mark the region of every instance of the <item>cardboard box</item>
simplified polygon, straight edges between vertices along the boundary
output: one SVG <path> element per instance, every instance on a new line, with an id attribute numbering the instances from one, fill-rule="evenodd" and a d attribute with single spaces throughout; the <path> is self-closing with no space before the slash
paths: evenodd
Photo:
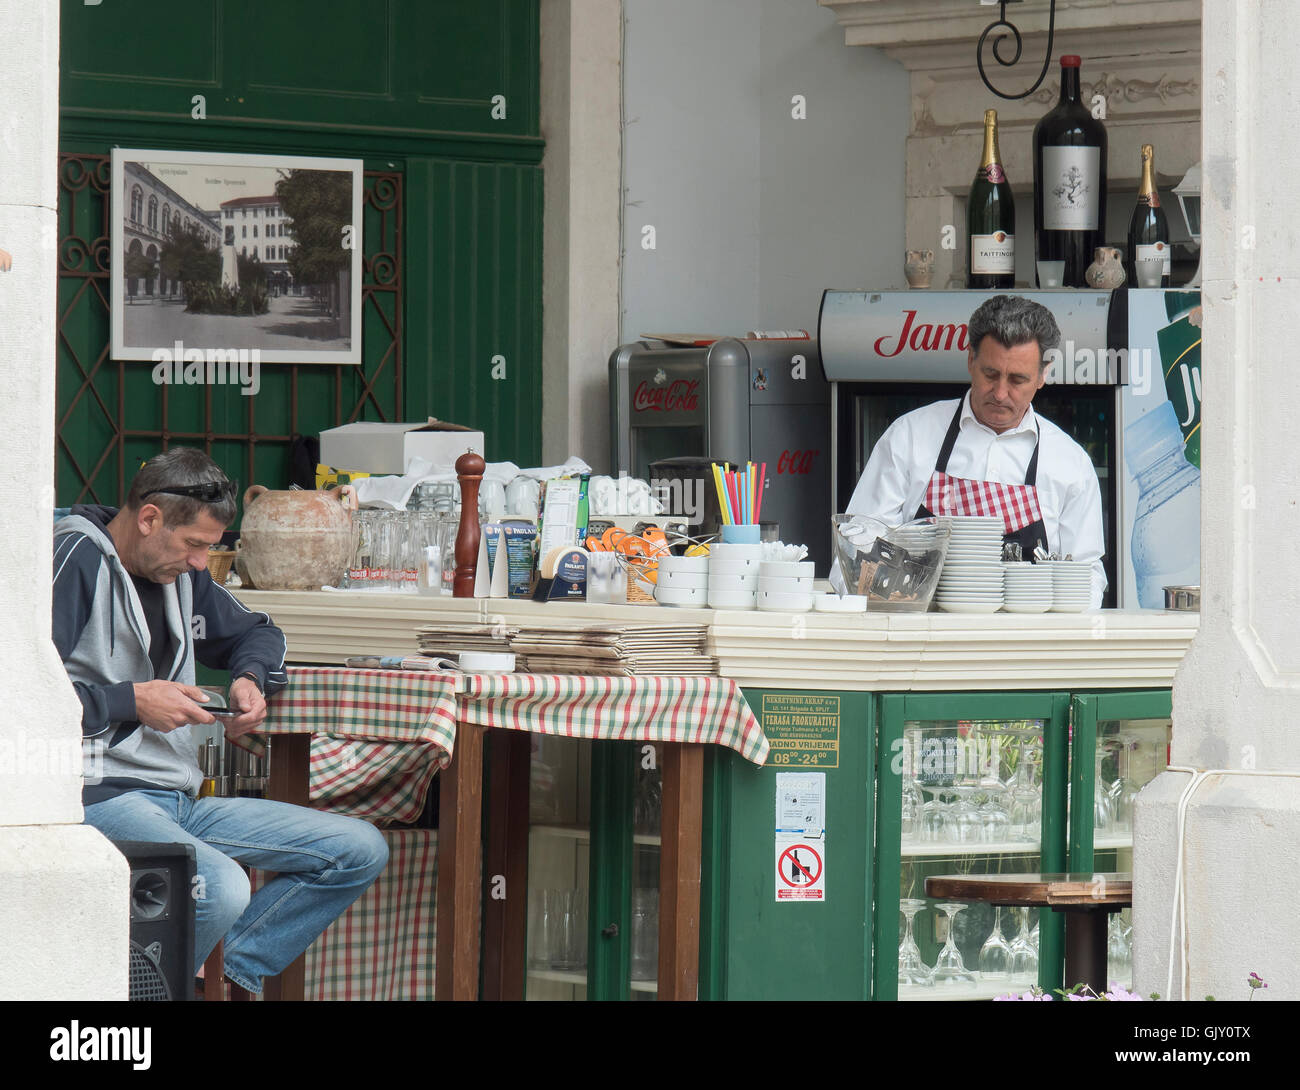
<path id="1" fill-rule="evenodd" d="M 484 433 L 432 418 L 423 423 L 393 423 L 359 422 L 325 430 L 320 433 L 320 462 L 337 470 L 378 474 L 403 474 L 413 458 L 422 457 L 437 466 L 454 466 L 455 461 L 468 450 L 484 455 Z"/>

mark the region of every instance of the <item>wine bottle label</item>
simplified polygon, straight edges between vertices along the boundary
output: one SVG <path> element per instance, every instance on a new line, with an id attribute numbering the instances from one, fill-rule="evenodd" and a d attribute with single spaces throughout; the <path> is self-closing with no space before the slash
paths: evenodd
<path id="1" fill-rule="evenodd" d="M 987 235 L 971 235 L 970 267 L 972 275 L 1001 275 L 1014 273 L 1014 236 L 1005 232 L 1000 231 Z"/>
<path id="2" fill-rule="evenodd" d="M 1006 176 L 1000 164 L 995 162 L 988 165 L 984 172 L 989 182 L 996 184 L 1006 181 Z"/>
<path id="3" fill-rule="evenodd" d="M 1043 229 L 1064 231 L 1095 230 L 1099 227 L 1099 199 L 1100 149 L 1096 147 L 1046 146 L 1042 148 L 1043 164 Z"/>
<path id="4" fill-rule="evenodd" d="M 1168 277 L 1171 273 L 1171 246 L 1163 242 L 1159 242 L 1152 244 L 1136 244 L 1135 259 L 1139 261 L 1150 258 L 1163 257 L 1163 275 Z"/>
<path id="5" fill-rule="evenodd" d="M 1162 207 L 1158 193 L 1154 191 L 1149 194 L 1138 193 L 1137 204 L 1148 207 L 1155 208 Z"/>

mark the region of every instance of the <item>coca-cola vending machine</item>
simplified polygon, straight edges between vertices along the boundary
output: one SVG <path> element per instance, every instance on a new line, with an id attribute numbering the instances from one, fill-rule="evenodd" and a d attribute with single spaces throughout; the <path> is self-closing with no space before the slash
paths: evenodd
<path id="1" fill-rule="evenodd" d="M 887 427 L 902 414 L 935 401 L 962 397 L 969 387 L 967 321 L 978 305 L 997 292 L 962 291 L 825 291 L 817 329 L 824 374 L 832 388 L 832 469 L 835 510 L 844 511 L 874 446 Z M 1060 290 L 1016 291 L 1051 310 L 1062 332 L 1060 359 L 1048 367 L 1047 385 L 1034 396 L 1033 408 L 1072 436 L 1092 458 L 1101 488 L 1106 545 L 1107 590 L 1103 605 L 1114 606 L 1119 599 L 1119 490 L 1115 475 L 1120 443 L 1121 391 L 1130 379 L 1127 318 L 1111 307 L 1111 292 Z M 1149 383 L 1145 372 L 1136 377 Z"/>
<path id="2" fill-rule="evenodd" d="M 820 576 L 829 572 L 831 499 L 830 386 L 823 376 L 817 340 L 809 338 L 724 338 L 687 345 L 644 340 L 620 346 L 609 358 L 613 471 L 652 481 L 651 466 L 668 458 L 699 457 L 719 462 L 768 464 L 760 521 L 779 523 L 782 541 L 807 544 Z M 690 504 L 698 516 L 690 521 L 704 531 L 702 505 Z"/>

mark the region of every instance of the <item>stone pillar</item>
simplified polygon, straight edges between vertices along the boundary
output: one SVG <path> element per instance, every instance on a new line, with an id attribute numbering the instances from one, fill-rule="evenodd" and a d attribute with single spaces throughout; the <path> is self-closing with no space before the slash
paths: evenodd
<path id="1" fill-rule="evenodd" d="M 1259 999 L 1300 999 L 1300 868 L 1295 863 L 1300 834 L 1300 686 L 1300 452 L 1294 446 L 1300 389 L 1295 380 L 1295 313 L 1300 307 L 1300 252 L 1295 233 L 1295 179 L 1300 168 L 1300 94 L 1290 76 L 1294 49 L 1300 42 L 1300 6 L 1257 0 L 1203 0 L 1204 156 L 1202 562 L 1201 628 L 1175 680 L 1172 764 L 1212 771 L 1187 802 L 1182 852 L 1186 905 L 1187 999 L 1245 1000 L 1248 974 L 1257 971 L 1270 985 Z M 1180 848 L 1177 828 L 1180 797 L 1194 775 L 1170 770 L 1138 797 L 1134 859 L 1135 979 L 1139 991 L 1177 998 L 1184 970 L 1181 939 L 1173 958 L 1174 988 L 1167 990 L 1171 909 Z"/>
<path id="2" fill-rule="evenodd" d="M 610 470 L 607 358 L 619 342 L 619 275 L 621 187 L 621 5 L 619 0 L 543 0 L 541 7 L 541 125 L 546 147 L 543 163 L 545 181 L 543 259 L 543 464 L 556 464 L 572 453 L 583 458 L 600 474 Z"/>
<path id="3" fill-rule="evenodd" d="M 128 925 L 127 864 L 98 831 L 81 824 L 80 706 L 51 642 L 51 596 L 56 296 L 58 79 L 59 7 L 48 3 L 0 6 L 0 41 L 6 42 L 6 109 L 1 121 L 0 247 L 12 260 L 10 271 L 0 271 L 0 371 L 6 379 L 0 405 L 0 501 L 5 530 L 0 556 L 0 659 L 4 664 L 6 705 L 0 725 L 0 1000 L 126 999 L 127 991 Z"/>

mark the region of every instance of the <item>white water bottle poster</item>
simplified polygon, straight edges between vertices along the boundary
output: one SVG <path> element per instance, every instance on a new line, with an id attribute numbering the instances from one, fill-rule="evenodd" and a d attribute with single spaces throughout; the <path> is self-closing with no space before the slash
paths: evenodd
<path id="1" fill-rule="evenodd" d="M 1174 289 L 1128 290 L 1128 384 L 1122 388 L 1118 459 L 1114 471 L 1120 476 L 1120 524 L 1117 535 L 1120 608 L 1163 609 L 1165 586 L 1200 585 L 1200 514 L 1201 312 L 1199 292 Z"/>

